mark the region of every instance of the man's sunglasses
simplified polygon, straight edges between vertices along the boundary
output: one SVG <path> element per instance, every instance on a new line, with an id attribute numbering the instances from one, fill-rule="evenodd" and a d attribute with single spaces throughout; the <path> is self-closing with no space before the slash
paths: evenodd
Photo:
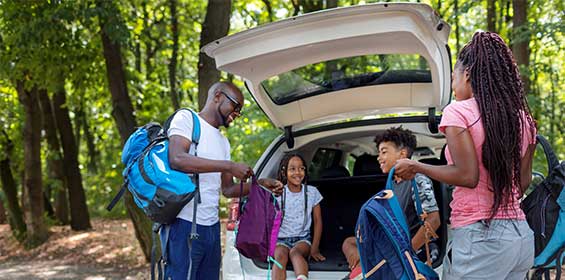
<path id="1" fill-rule="evenodd" d="M 221 93 L 234 104 L 234 108 L 236 112 L 241 113 L 242 105 L 237 100 L 226 93 L 222 91 L 219 92 Z"/>

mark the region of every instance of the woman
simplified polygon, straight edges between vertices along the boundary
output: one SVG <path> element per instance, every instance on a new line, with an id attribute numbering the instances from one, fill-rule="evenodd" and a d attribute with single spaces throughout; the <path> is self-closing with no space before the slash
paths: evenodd
<path id="1" fill-rule="evenodd" d="M 478 31 L 460 53 L 452 75 L 452 86 L 457 100 L 444 109 L 440 129 L 447 139 L 446 155 L 449 165 L 433 166 L 409 160 L 399 160 L 396 165 L 396 174 L 404 179 L 411 179 L 415 173 L 421 173 L 439 181 L 455 186 L 451 208 L 452 246 L 444 261 L 444 279 L 524 279 L 534 260 L 534 242 L 533 235 L 519 206 L 519 199 L 531 180 L 531 167 L 535 141 L 536 128 L 529 109 L 517 66 L 510 50 L 498 34 Z"/>

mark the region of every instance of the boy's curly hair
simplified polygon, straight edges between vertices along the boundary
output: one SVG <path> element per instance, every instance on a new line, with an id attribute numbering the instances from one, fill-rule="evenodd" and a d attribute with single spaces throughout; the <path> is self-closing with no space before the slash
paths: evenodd
<path id="1" fill-rule="evenodd" d="M 378 149 L 380 143 L 385 142 L 392 142 L 396 145 L 398 149 L 406 148 L 408 152 L 408 158 L 410 158 L 417 145 L 417 141 L 415 135 L 411 131 L 407 129 L 403 129 L 401 125 L 400 127 L 395 127 L 388 129 L 383 133 L 376 136 L 374 140 Z"/>

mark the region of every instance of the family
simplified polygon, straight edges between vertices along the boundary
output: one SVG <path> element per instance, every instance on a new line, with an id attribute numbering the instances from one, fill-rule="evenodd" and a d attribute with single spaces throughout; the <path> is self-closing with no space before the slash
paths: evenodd
<path id="1" fill-rule="evenodd" d="M 425 241 L 425 229 L 419 223 L 414 204 L 414 194 L 409 182 L 415 178 L 422 207 L 428 215 L 427 221 L 434 231 L 440 226 L 440 219 L 431 179 L 455 186 L 451 208 L 452 243 L 443 263 L 443 279 L 524 279 L 534 260 L 534 237 L 519 206 L 519 199 L 531 180 L 533 150 L 535 146 L 536 125 L 530 113 L 519 72 L 510 49 L 498 34 L 478 31 L 458 55 L 452 76 L 452 86 L 456 101 L 444 108 L 439 130 L 445 135 L 447 165 L 433 166 L 410 159 L 417 145 L 415 136 L 408 130 L 397 126 L 375 136 L 375 142 L 380 168 L 386 173 L 395 167 L 394 192 L 399 201 L 409 227 L 413 250 L 420 253 Z M 242 114 L 244 98 L 240 90 L 230 82 L 218 82 L 209 89 L 205 107 L 197 114 L 201 124 L 201 136 L 196 157 L 189 153 L 193 125 L 190 112 L 180 112 L 175 115 L 167 132 L 169 137 L 169 160 L 172 168 L 188 173 L 199 173 L 201 198 L 197 215 L 197 231 L 200 238 L 194 241 L 189 253 L 188 238 L 192 223 L 194 200 L 186 205 L 170 227 L 169 242 L 167 247 L 168 261 L 165 271 L 166 279 L 186 279 L 191 265 L 190 279 L 219 279 L 221 258 L 219 212 L 220 191 L 225 197 L 238 197 L 249 192 L 250 184 L 245 184 L 240 193 L 240 185 L 234 182 L 234 177 L 245 182 L 254 172 L 247 164 L 230 161 L 230 144 L 218 129 L 222 126 L 227 127 Z M 260 178 L 259 183 L 277 194 L 284 214 L 275 252 L 275 258 L 284 268 L 273 267 L 272 279 L 286 279 L 286 266 L 290 261 L 297 279 L 308 279 L 308 260 L 325 261 L 319 246 L 322 237 L 322 219 L 320 203 L 323 198 L 315 186 L 308 185 L 308 164 L 299 153 L 290 152 L 281 160 L 276 178 Z M 342 249 L 351 271 L 359 270 L 359 255 L 355 239 L 351 237 L 343 240 Z M 496 234 L 482 234 L 486 229 Z"/>

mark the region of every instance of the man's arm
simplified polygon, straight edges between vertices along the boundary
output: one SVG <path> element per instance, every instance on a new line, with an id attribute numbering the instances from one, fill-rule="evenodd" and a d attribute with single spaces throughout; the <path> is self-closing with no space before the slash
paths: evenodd
<path id="1" fill-rule="evenodd" d="M 178 170 L 187 173 L 228 172 L 234 176 L 241 179 L 249 177 L 250 170 L 252 172 L 251 168 L 246 165 L 241 163 L 237 163 L 227 160 L 212 160 L 199 157 L 189 154 L 189 151 L 191 143 L 187 138 L 177 135 L 173 135 L 169 137 L 169 163 L 172 169 Z"/>
<path id="2" fill-rule="evenodd" d="M 223 172 L 221 177 L 222 181 L 222 194 L 226 197 L 230 198 L 248 195 L 251 183 L 252 182 L 247 182 L 243 184 L 242 192 L 240 195 L 240 190 L 241 188 L 240 183 L 235 183 L 233 179 L 234 176 L 229 172 Z M 275 195 L 279 195 L 282 193 L 283 185 L 280 181 L 268 178 L 262 178 L 258 180 L 259 184 L 269 189 L 275 193 Z"/>

